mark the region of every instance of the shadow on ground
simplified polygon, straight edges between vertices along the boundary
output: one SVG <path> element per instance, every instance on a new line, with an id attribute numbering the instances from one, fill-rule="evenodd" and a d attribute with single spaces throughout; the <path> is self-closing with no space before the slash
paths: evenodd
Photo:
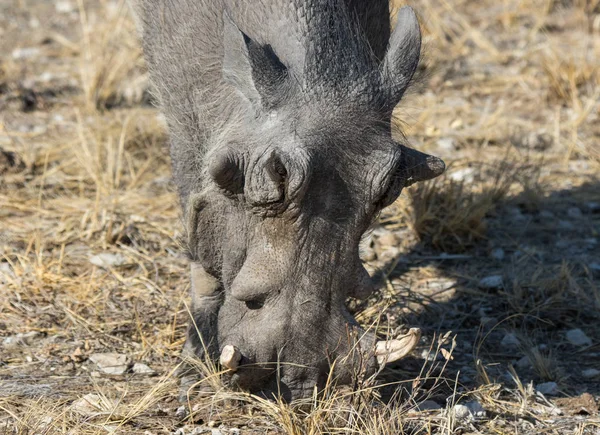
<path id="1" fill-rule="evenodd" d="M 419 386 L 426 395 L 443 405 L 457 388 L 458 393 L 497 384 L 510 389 L 531 383 L 549 396 L 574 396 L 589 393 L 596 397 L 600 395 L 599 369 L 600 365 L 600 290 L 598 283 L 600 270 L 600 182 L 594 180 L 575 188 L 557 191 L 533 201 L 530 195 L 512 197 L 497 205 L 493 214 L 486 217 L 488 228 L 486 237 L 470 250 L 459 255 L 450 255 L 429 248 L 426 239 L 410 250 L 387 261 L 380 274 L 395 291 L 386 314 L 389 324 L 417 326 L 423 330 L 423 341 L 415 357 L 406 359 L 385 371 L 383 378 L 388 382 L 423 377 L 424 360 L 429 360 L 430 377 Z M 434 337 L 440 337 L 450 331 L 457 336 L 451 360 L 446 360 L 441 352 L 436 355 Z M 361 303 L 357 311 L 373 304 L 371 300 Z M 390 298 L 382 289 L 375 298 Z M 449 338 L 443 348 L 450 350 L 452 342 Z M 428 388 L 434 384 L 438 385 L 432 396 Z M 394 392 L 398 387 L 387 388 L 386 395 Z"/>

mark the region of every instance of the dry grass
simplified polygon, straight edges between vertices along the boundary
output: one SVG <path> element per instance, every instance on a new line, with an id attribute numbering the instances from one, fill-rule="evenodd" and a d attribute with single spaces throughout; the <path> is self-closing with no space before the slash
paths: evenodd
<path id="1" fill-rule="evenodd" d="M 600 138 L 600 13 L 598 1 L 507 0 L 503 1 L 423 0 L 414 4 L 423 21 L 427 51 L 427 84 L 397 110 L 415 146 L 442 156 L 450 166 L 446 176 L 412 187 L 381 219 L 386 231 L 398 231 L 393 247 L 377 234 L 370 266 L 383 269 L 385 287 L 367 303 L 357 306 L 359 321 L 383 334 L 418 325 L 424 330 L 423 344 L 402 365 L 386 369 L 378 385 L 369 380 L 352 390 L 329 386 L 321 395 L 287 405 L 224 388 L 223 373 L 209 361 L 195 362 L 213 391 L 193 396 L 180 408 L 175 375 L 187 320 L 187 263 L 179 251 L 180 211 L 170 182 L 164 125 L 156 110 L 143 106 L 148 100 L 147 80 L 132 23 L 122 1 L 79 1 L 70 12 L 60 12 L 52 3 L 30 1 L 1 6 L 26 28 L 35 17 L 39 27 L 9 34 L 0 66 L 0 149 L 14 153 L 24 165 L 0 167 L 0 336 L 18 341 L 0 348 L 0 432 L 20 434 L 189 433 L 220 428 L 221 432 L 313 434 L 592 433 L 600 425 L 597 416 L 557 409 L 550 399 L 535 392 L 536 383 L 556 380 L 565 394 L 600 393 L 592 381 L 581 378 L 581 369 L 597 367 L 599 289 L 593 260 L 598 258 L 598 215 L 585 205 L 599 201 Z M 152 367 L 159 376 L 103 376 L 88 358 L 96 352 L 118 352 Z M 582 327 L 592 339 L 592 347 L 574 348 L 563 339 L 566 328 Z M 454 405 L 475 400 L 486 408 L 487 415 L 465 420 L 455 414 Z M 478 278 L 494 273 L 504 276 L 502 288 L 484 290 L 477 286 Z M 101 252 L 115 255 L 120 260 L 106 268 L 95 266 L 88 259 Z M 39 47 L 39 58 L 14 59 L 12 47 Z M 506 350 L 501 343 L 506 330 L 521 338 L 519 347 Z M 24 88 L 35 95 L 34 110 L 22 112 Z M 505 259 L 490 258 L 489 251 L 502 247 Z M 532 363 L 524 370 L 514 364 L 523 355 Z M 580 218 L 565 211 L 574 205 L 583 211 Z M 436 402 L 441 409 L 426 410 L 427 400 Z M 52 91 L 75 86 L 76 92 Z"/>

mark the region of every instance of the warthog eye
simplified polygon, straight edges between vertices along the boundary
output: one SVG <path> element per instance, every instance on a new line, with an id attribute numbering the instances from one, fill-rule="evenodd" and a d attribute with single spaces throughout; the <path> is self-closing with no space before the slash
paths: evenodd
<path id="1" fill-rule="evenodd" d="M 246 301 L 245 303 L 247 308 L 251 310 L 257 310 L 263 307 L 264 303 L 264 300 L 260 299 L 256 299 L 254 300 Z"/>

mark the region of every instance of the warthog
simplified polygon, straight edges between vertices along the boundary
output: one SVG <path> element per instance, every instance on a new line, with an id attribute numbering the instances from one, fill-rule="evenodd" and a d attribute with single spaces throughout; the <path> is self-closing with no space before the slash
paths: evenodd
<path id="1" fill-rule="evenodd" d="M 134 7 L 150 74 L 169 127 L 173 173 L 184 211 L 191 268 L 192 319 L 184 354 L 217 358 L 229 371 L 231 384 L 264 395 L 279 393 L 287 400 L 309 395 L 332 375 L 339 383 L 350 382 L 354 374 L 372 375 L 381 364 L 401 358 L 414 347 L 419 331 L 389 341 L 377 341 L 375 335 L 361 329 L 345 307 L 347 297 L 365 298 L 376 288 L 358 256 L 359 242 L 382 208 L 392 203 L 406 185 L 442 174 L 445 164 L 439 159 L 413 150 L 391 138 L 391 114 L 411 81 L 420 58 L 420 27 L 412 8 L 400 9 L 395 29 L 391 33 L 388 0 L 136 0 Z"/>

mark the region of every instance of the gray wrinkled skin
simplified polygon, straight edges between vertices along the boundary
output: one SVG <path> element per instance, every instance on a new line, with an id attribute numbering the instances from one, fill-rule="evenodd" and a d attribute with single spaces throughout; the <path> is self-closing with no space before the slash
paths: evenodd
<path id="1" fill-rule="evenodd" d="M 359 241 L 380 210 L 394 200 L 405 186 L 443 173 L 443 162 L 392 141 L 390 126 L 391 112 L 408 86 L 419 61 L 420 33 L 414 13 L 408 7 L 401 10 L 394 34 L 390 35 L 388 0 L 139 0 L 133 5 L 153 83 L 169 125 L 173 171 L 187 222 L 189 253 L 197 271 L 192 290 L 193 324 L 184 351 L 201 357 L 206 349 L 215 360 L 225 345 L 235 345 L 242 354 L 241 366 L 231 377 L 230 384 L 266 395 L 279 392 L 287 400 L 311 395 L 315 386 L 322 387 L 336 358 L 334 374 L 338 382 L 350 382 L 355 374 L 369 375 L 376 370 L 373 335 L 363 333 L 345 307 L 347 296 L 365 297 L 375 289 L 357 254 Z"/>

